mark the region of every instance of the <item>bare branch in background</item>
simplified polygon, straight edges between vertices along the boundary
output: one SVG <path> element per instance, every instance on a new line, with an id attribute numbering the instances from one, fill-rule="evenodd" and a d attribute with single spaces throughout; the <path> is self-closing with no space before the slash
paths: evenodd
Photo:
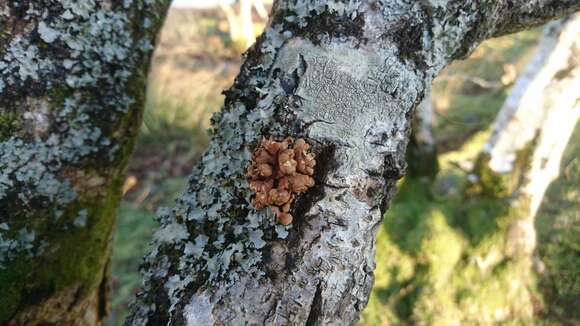
<path id="1" fill-rule="evenodd" d="M 534 218 L 549 184 L 559 175 L 560 160 L 580 115 L 580 93 L 574 90 L 580 89 L 580 16 L 576 15 L 548 26 L 541 40 L 536 55 L 523 73 L 517 80 L 511 94 L 505 102 L 494 124 L 492 134 L 477 165 L 478 184 L 484 192 L 493 190 L 496 195 L 511 197 L 512 205 L 517 207 L 518 218 L 511 226 L 508 237 L 508 254 L 530 256 L 534 252 L 536 239 L 534 225 Z"/>
<path id="2" fill-rule="evenodd" d="M 223 0 L 219 2 L 220 7 L 225 14 L 228 22 L 230 37 L 234 43 L 240 43 L 238 44 L 244 48 L 242 50 L 248 49 L 255 41 L 254 26 L 252 14 L 252 8 L 254 8 L 262 20 L 266 20 L 268 18 L 268 14 L 265 8 L 262 0 L 239 0 L 239 14 L 236 14 L 233 4 L 228 4 Z"/>

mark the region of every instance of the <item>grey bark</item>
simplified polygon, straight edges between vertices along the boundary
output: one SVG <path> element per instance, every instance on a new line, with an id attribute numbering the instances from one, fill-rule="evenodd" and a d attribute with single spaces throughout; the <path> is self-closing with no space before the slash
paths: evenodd
<path id="1" fill-rule="evenodd" d="M 82 1 L 54 0 L 18 1 L 0 0 L 0 325 L 96 325 L 101 323 L 107 312 L 107 269 L 111 248 L 110 240 L 126 165 L 140 126 L 145 94 L 146 73 L 155 38 L 169 2 L 165 0 L 132 0 L 124 1 L 92 0 Z"/>
<path id="2" fill-rule="evenodd" d="M 428 1 L 410 2 L 393 0 L 380 2 L 353 1 L 346 3 L 314 1 L 279 1 L 274 4 L 269 25 L 247 55 L 239 76 L 226 94 L 225 108 L 213 119 L 212 141 L 201 162 L 193 171 L 188 189 L 182 194 L 173 208 L 161 209 L 159 218 L 162 225 L 155 235 L 155 246 L 143 265 L 145 281 L 126 325 L 348 325 L 358 319 L 366 304 L 373 280 L 375 235 L 390 199 L 395 194 L 395 182 L 405 171 L 404 151 L 408 141 L 412 111 L 422 100 L 427 87 L 442 68 L 453 60 L 465 56 L 484 39 L 535 25 L 580 9 L 579 1 L 488 1 Z M 263 135 L 279 139 L 289 136 L 306 138 L 313 146 L 317 161 L 316 186 L 298 199 L 293 211 L 295 221 L 291 227 L 278 226 L 270 210 L 256 211 L 250 204 L 251 193 L 245 174 L 253 150 Z"/>

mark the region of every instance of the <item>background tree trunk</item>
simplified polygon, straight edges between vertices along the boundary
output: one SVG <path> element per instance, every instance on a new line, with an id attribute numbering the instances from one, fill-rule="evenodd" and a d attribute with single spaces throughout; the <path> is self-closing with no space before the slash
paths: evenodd
<path id="1" fill-rule="evenodd" d="M 546 30 L 538 46 L 537 53 L 522 76 L 518 77 L 511 94 L 500 111 L 493 127 L 492 134 L 479 160 L 477 171 L 481 178 L 478 182 L 482 189 L 496 195 L 510 195 L 522 191 L 531 198 L 530 214 L 534 215 L 541 201 L 544 192 L 551 180 L 557 176 L 560 157 L 576 123 L 578 115 L 575 105 L 579 95 L 574 91 L 577 82 L 575 72 L 575 66 L 579 59 L 578 52 L 579 43 L 578 39 L 580 20 L 576 15 L 559 22 L 551 24 Z M 560 126 L 551 130 L 545 126 Z M 541 164 L 535 160 L 548 160 Z M 538 155 L 545 157 L 534 157 Z"/>
<path id="2" fill-rule="evenodd" d="M 169 0 L 99 1 L 17 1 L 0 0 L 0 324 L 17 325 L 55 324 L 64 325 L 95 325 L 101 323 L 107 308 L 107 269 L 111 248 L 110 240 L 126 165 L 140 126 L 145 94 L 146 75 L 154 41 L 168 5 Z"/>
<path id="3" fill-rule="evenodd" d="M 181 324 L 194 325 L 228 325 L 249 324 L 302 325 L 349 324 L 356 320 L 366 304 L 372 284 L 374 237 L 388 203 L 395 191 L 395 182 L 405 173 L 404 153 L 409 133 L 412 111 L 423 99 L 425 90 L 437 73 L 452 60 L 465 56 L 483 39 L 532 26 L 578 9 L 578 1 L 530 2 L 497 1 L 483 4 L 469 1 L 449 3 L 429 1 L 411 4 L 394 0 L 379 3 L 355 2 L 350 3 L 285 1 L 275 3 L 268 28 L 247 54 L 247 59 L 233 87 L 227 91 L 225 107 L 213 120 L 212 141 L 201 162 L 194 170 L 189 185 L 173 209 L 162 209 L 159 216 L 162 226 L 155 236 L 155 247 L 143 265 L 145 284 L 126 324 L 137 325 Z M 278 225 L 270 209 L 258 211 L 250 205 L 251 192 L 245 176 L 252 152 L 263 136 L 279 139 L 289 136 L 307 138 L 317 158 L 316 186 L 298 200 L 292 212 L 296 219 L 290 227 Z"/>
<path id="4" fill-rule="evenodd" d="M 483 194 L 501 199 L 508 200 L 514 211 L 506 236 L 505 254 L 509 257 L 522 258 L 530 262 L 536 246 L 536 237 L 534 218 L 542 201 L 545 192 L 551 182 L 558 176 L 561 158 L 580 115 L 580 94 L 576 90 L 580 89 L 580 15 L 575 15 L 552 24 L 546 29 L 538 47 L 537 54 L 517 81 L 511 93 L 498 115 L 493 127 L 492 134 L 477 162 L 475 171 L 477 178 L 475 188 Z"/>
<path id="5" fill-rule="evenodd" d="M 433 133 L 433 116 L 434 114 L 431 93 L 429 90 L 426 94 L 423 100 L 415 110 L 412 125 L 412 132 L 409 143 L 407 161 L 408 161 L 409 175 L 425 177 L 432 180 L 436 175 L 438 171 L 437 148 Z"/>

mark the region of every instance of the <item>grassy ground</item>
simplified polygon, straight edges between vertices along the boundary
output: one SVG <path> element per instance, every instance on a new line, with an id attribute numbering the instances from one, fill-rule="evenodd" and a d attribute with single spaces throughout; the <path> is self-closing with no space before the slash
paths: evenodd
<path id="1" fill-rule="evenodd" d="M 484 324 L 493 319 L 505 319 L 513 323 L 547 322 L 579 324 L 579 316 L 574 308 L 579 302 L 580 242 L 577 238 L 580 222 L 578 198 L 580 139 L 580 127 L 576 132 L 563 161 L 563 175 L 551 186 L 538 216 L 539 253 L 544 265 L 543 274 L 529 275 L 533 282 L 525 279 L 517 262 L 501 260 L 497 238 L 505 224 L 506 208 L 495 202 L 486 200 L 470 201 L 462 196 L 468 170 L 486 138 L 489 127 L 509 91 L 509 86 L 531 55 L 538 32 L 532 31 L 485 42 L 468 60 L 454 63 L 434 85 L 433 95 L 436 112 L 436 138 L 440 148 L 440 172 L 433 183 L 410 176 L 401 182 L 400 191 L 386 217 L 377 240 L 377 263 L 375 286 L 361 324 L 376 325 L 419 323 L 451 325 L 457 318 L 471 324 Z M 126 304 L 139 282 L 137 268 L 155 226 L 153 217 L 156 207 L 170 204 L 178 192 L 185 188 L 188 173 L 207 143 L 206 130 L 211 113 L 218 110 L 223 100 L 220 91 L 229 86 L 239 68 L 239 58 L 227 37 L 227 27 L 219 13 L 182 10 L 170 11 L 153 64 L 145 123 L 127 178 L 125 199 L 120 208 L 113 258 L 113 310 L 109 325 L 120 325 L 126 312 Z"/>
<path id="2" fill-rule="evenodd" d="M 580 203 L 580 127 L 577 126 L 570 142 L 567 147 L 561 167 L 561 174 L 557 181 L 550 186 L 536 220 L 536 228 L 538 232 L 539 254 L 545 267 L 540 284 L 547 305 L 542 313 L 545 318 L 560 323 L 572 325 L 580 325 L 580 310 L 578 306 L 580 302 Z"/>

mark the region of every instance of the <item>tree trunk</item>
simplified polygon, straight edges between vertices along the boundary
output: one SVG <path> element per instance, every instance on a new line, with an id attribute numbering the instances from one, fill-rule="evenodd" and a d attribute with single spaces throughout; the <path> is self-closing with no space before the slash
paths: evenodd
<path id="1" fill-rule="evenodd" d="M 165 0 L 109 1 L 16 1 L 0 0 L 0 324 L 17 325 L 57 324 L 62 325 L 96 325 L 101 323 L 107 308 L 107 269 L 111 248 L 110 240 L 126 165 L 140 126 L 145 94 L 146 75 L 155 37 L 170 1 Z"/>
<path id="2" fill-rule="evenodd" d="M 252 9 L 255 4 L 258 9 L 260 1 L 246 0 L 239 0 L 239 14 L 234 9 L 234 4 L 230 4 L 223 0 L 221 0 L 219 3 L 221 9 L 224 13 L 228 22 L 229 35 L 234 47 L 241 53 L 248 49 L 255 41 L 254 26 L 253 22 Z M 263 19 L 267 19 L 267 14 L 266 17 L 262 17 Z"/>
<path id="3" fill-rule="evenodd" d="M 492 134 L 476 165 L 477 189 L 488 195 L 500 198 L 509 198 L 510 203 L 517 211 L 506 235 L 506 256 L 518 256 L 530 258 L 535 248 L 536 240 L 534 219 L 545 192 L 551 182 L 558 176 L 561 158 L 580 115 L 580 84 L 580 15 L 576 15 L 550 25 L 540 41 L 536 55 L 522 76 L 518 78 L 511 94 L 500 111 L 493 127 Z"/>
<path id="4" fill-rule="evenodd" d="M 396 180 L 405 173 L 404 153 L 410 131 L 412 111 L 423 99 L 425 90 L 437 73 L 452 60 L 465 56 L 483 39 L 526 28 L 579 9 L 579 1 L 528 2 L 524 1 L 494 1 L 483 4 L 470 1 L 454 2 L 423 1 L 415 3 L 394 0 L 379 2 L 278 1 L 274 5 L 269 26 L 248 53 L 241 71 L 232 88 L 226 91 L 225 108 L 213 118 L 212 140 L 200 163 L 194 170 L 187 190 L 181 195 L 173 209 L 161 209 L 159 218 L 162 225 L 155 235 L 155 246 L 143 265 L 145 284 L 126 323 L 130 325 L 299 325 L 352 324 L 365 306 L 373 281 L 374 238 L 390 199 L 394 195 Z M 298 198 L 292 212 L 295 222 L 287 227 L 277 224 L 271 209 L 257 210 L 250 203 L 252 194 L 245 174 L 253 152 L 263 136 L 280 140 L 288 136 L 306 138 L 316 154 L 315 187 Z"/>
<path id="5" fill-rule="evenodd" d="M 409 143 L 407 159 L 408 163 L 409 173 L 410 176 L 425 177 L 431 180 L 436 176 L 438 171 L 437 148 L 433 133 L 433 105 L 430 91 L 426 93 L 422 102 L 416 107 L 412 123 L 412 131 Z"/>
<path id="6" fill-rule="evenodd" d="M 492 136 L 476 163 L 474 174 L 464 176 L 459 167 L 451 168 L 449 162 L 435 184 L 441 185 L 456 179 L 454 189 L 462 189 L 465 179 L 475 182 L 462 192 L 440 196 L 440 188 L 430 189 L 410 178 L 405 181 L 404 200 L 398 201 L 382 231 L 383 250 L 382 256 L 385 261 L 381 266 L 382 281 L 376 295 L 377 301 L 366 316 L 373 319 L 378 312 L 384 316 L 382 321 L 402 322 L 409 321 L 419 324 L 452 325 L 495 324 L 505 322 L 519 324 L 537 323 L 538 313 L 543 304 L 533 267 L 541 266 L 534 254 L 536 239 L 535 234 L 534 215 L 549 181 L 557 174 L 560 157 L 578 117 L 578 81 L 579 18 L 574 18 L 550 25 L 539 44 L 537 54 L 517 81 L 510 96 L 505 102 L 493 127 Z M 473 137 L 462 149 L 450 156 L 465 158 L 478 137 Z M 395 257 L 386 258 L 385 251 Z M 434 201 L 430 198 L 432 194 L 438 195 Z"/>

